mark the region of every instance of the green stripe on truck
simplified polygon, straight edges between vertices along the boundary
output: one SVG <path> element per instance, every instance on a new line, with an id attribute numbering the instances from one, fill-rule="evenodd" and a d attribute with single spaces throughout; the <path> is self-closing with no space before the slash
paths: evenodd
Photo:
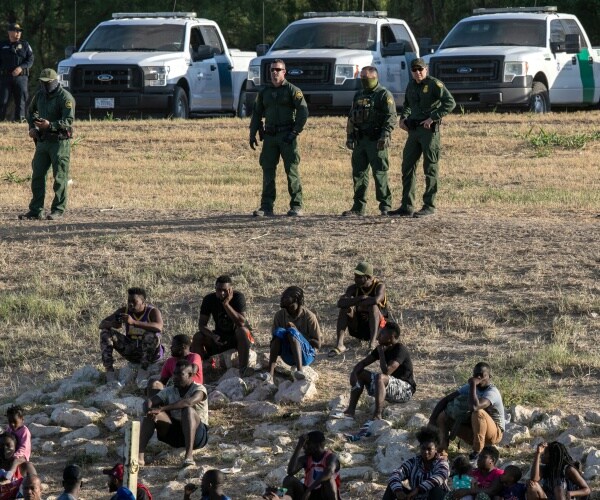
<path id="1" fill-rule="evenodd" d="M 589 62 L 592 56 L 587 48 L 583 48 L 578 54 L 578 58 L 580 73 L 583 89 L 583 103 L 594 104 L 594 93 L 595 89 L 593 67 L 593 62 Z"/>

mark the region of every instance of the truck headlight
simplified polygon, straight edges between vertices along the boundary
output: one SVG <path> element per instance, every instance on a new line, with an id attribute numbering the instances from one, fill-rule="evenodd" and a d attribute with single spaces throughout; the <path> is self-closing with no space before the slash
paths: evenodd
<path id="1" fill-rule="evenodd" d="M 506 83 L 511 83 L 515 77 L 521 76 L 525 76 L 527 74 L 528 66 L 528 62 L 509 62 L 504 63 L 504 74 L 503 81 Z"/>
<path id="2" fill-rule="evenodd" d="M 58 68 L 58 80 L 63 88 L 68 89 L 70 84 L 70 75 L 72 68 L 71 66 L 60 65 Z"/>
<path id="3" fill-rule="evenodd" d="M 347 79 L 351 79 L 358 78 L 359 72 L 358 65 L 349 65 L 341 64 L 335 66 L 335 85 L 343 85 Z"/>
<path id="4" fill-rule="evenodd" d="M 260 65 L 250 65 L 248 71 L 248 81 L 252 81 L 256 86 L 260 86 L 261 82 L 260 71 Z"/>
<path id="5" fill-rule="evenodd" d="M 144 78 L 145 86 L 167 86 L 167 78 L 169 67 L 165 66 L 152 66 L 150 67 L 142 67 L 144 74 Z"/>

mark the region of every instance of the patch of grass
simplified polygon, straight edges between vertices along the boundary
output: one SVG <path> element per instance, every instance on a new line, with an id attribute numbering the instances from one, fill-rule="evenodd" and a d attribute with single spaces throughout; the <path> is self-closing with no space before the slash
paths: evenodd
<path id="1" fill-rule="evenodd" d="M 2 180 L 8 183 L 18 184 L 22 184 L 30 181 L 31 179 L 31 175 L 21 176 L 15 171 L 11 171 L 6 173 L 2 175 Z"/>

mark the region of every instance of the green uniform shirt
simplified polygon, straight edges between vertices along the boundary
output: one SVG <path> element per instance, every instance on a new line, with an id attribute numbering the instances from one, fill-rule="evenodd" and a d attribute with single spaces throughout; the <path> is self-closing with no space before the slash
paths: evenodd
<path id="1" fill-rule="evenodd" d="M 38 91 L 34 96 L 29 107 L 27 118 L 30 130 L 35 127 L 34 118 L 37 117 L 48 120 L 51 126 L 43 133 L 52 132 L 65 132 L 72 133 L 72 126 L 74 118 L 75 108 L 75 101 L 71 94 L 60 86 L 56 91 L 48 95 L 42 91 Z"/>
<path id="2" fill-rule="evenodd" d="M 250 127 L 250 132 L 251 136 L 255 135 L 264 115 L 266 127 L 279 127 L 289 125 L 293 125 L 293 130 L 298 134 L 302 131 L 307 120 L 308 116 L 308 108 L 301 90 L 297 87 L 285 80 L 280 87 L 275 87 L 271 85 L 264 88 L 260 91 L 255 102 Z"/>
<path id="3" fill-rule="evenodd" d="M 401 120 L 408 118 L 421 121 L 430 118 L 435 121 L 439 121 L 443 117 L 450 113 L 455 107 L 456 103 L 451 94 L 441 81 L 428 75 L 421 83 L 418 83 L 412 78 L 407 87 L 403 111 L 401 114 Z"/>
<path id="4" fill-rule="evenodd" d="M 374 89 L 370 90 L 363 89 L 355 94 L 349 116 L 347 126 L 347 134 L 350 135 L 357 131 L 378 135 L 370 138 L 376 139 L 389 137 L 395 125 L 396 119 L 396 109 L 393 94 L 378 83 Z"/>

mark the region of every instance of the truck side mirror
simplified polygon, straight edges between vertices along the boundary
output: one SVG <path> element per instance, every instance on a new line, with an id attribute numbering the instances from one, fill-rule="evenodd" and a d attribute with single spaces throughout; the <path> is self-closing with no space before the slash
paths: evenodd
<path id="1" fill-rule="evenodd" d="M 75 46 L 67 46 L 65 49 L 65 58 L 68 58 L 72 56 L 72 54 L 76 52 L 77 51 L 77 47 Z"/>
<path id="2" fill-rule="evenodd" d="M 201 61 L 213 57 L 214 53 L 212 47 L 208 45 L 199 45 L 196 49 L 192 51 L 192 57 L 193 61 Z"/>
<path id="3" fill-rule="evenodd" d="M 381 53 L 382 57 L 395 56 L 404 55 L 406 52 L 406 50 L 404 42 L 391 42 L 385 46 L 381 46 Z"/>
<path id="4" fill-rule="evenodd" d="M 265 55 L 268 51 L 269 48 L 269 44 L 258 44 L 256 47 L 257 56 L 261 56 Z"/>
<path id="5" fill-rule="evenodd" d="M 579 34 L 567 34 L 565 37 L 565 51 L 570 54 L 576 54 L 580 52 L 581 48 L 581 40 Z"/>

